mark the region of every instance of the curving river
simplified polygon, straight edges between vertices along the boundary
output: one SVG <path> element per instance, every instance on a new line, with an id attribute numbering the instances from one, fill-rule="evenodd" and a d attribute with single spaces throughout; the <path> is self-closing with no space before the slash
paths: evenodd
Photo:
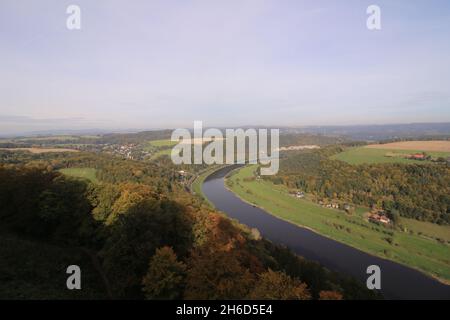
<path id="1" fill-rule="evenodd" d="M 215 206 L 219 210 L 224 212 L 230 217 L 236 219 L 242 223 L 258 229 L 264 237 L 275 243 L 285 245 L 298 254 L 308 259 L 317 261 L 331 270 L 344 273 L 359 279 L 365 283 L 367 278 L 366 269 L 368 265 L 378 265 L 381 269 L 381 286 L 383 295 L 389 299 L 450 299 L 450 286 L 445 285 L 415 270 L 394 262 L 370 255 L 359 250 L 320 235 L 305 228 L 300 227 L 275 217 L 266 212 L 243 201 L 224 187 L 224 176 L 237 167 L 231 166 L 220 169 L 209 176 L 202 185 L 202 190 L 205 195 Z"/>

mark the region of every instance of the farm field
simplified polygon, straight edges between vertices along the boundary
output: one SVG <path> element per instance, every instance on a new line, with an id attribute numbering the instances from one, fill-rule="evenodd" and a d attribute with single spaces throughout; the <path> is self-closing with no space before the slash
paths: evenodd
<path id="1" fill-rule="evenodd" d="M 389 163 L 408 163 L 410 164 L 431 163 L 431 161 L 421 161 L 404 158 L 400 156 L 385 156 L 388 154 L 396 154 L 400 155 L 402 154 L 406 155 L 411 154 L 425 152 L 422 150 L 415 150 L 393 149 L 382 149 L 382 145 L 377 145 L 377 148 L 367 146 L 351 148 L 338 154 L 332 156 L 331 159 L 339 160 L 356 165 L 360 164 Z M 435 158 L 442 157 L 450 157 L 450 152 L 434 151 L 425 151 L 429 155 Z"/>
<path id="2" fill-rule="evenodd" d="M 144 151 L 149 152 L 151 153 L 149 159 L 153 160 L 165 155 L 170 156 L 171 152 L 171 148 L 177 144 L 178 143 L 167 139 L 162 139 L 164 140 L 156 140 L 148 141 L 146 145 L 143 148 Z"/>
<path id="3" fill-rule="evenodd" d="M 170 147 L 174 146 L 179 142 L 168 140 L 169 139 L 165 139 L 161 140 L 153 140 L 148 142 L 149 145 L 155 147 Z"/>
<path id="4" fill-rule="evenodd" d="M 96 176 L 96 169 L 92 168 L 68 168 L 59 170 L 62 173 L 68 176 L 79 178 L 87 179 L 91 181 L 92 182 L 98 182 L 98 180 Z"/>
<path id="5" fill-rule="evenodd" d="M 286 188 L 267 181 L 253 179 L 253 173 L 256 168 L 255 166 L 248 166 L 227 177 L 227 187 L 244 200 L 259 207 L 280 218 L 295 224 L 309 228 L 323 235 L 369 253 L 401 263 L 422 271 L 450 284 L 450 245 L 422 236 L 415 232 L 413 234 L 370 223 L 363 219 L 364 210 L 358 209 L 353 215 L 349 215 L 340 210 L 324 208 L 313 202 L 306 199 L 298 199 L 291 196 Z M 417 230 L 423 227 L 419 224 L 414 224 L 408 221 L 410 227 Z M 450 227 L 445 227 L 439 231 L 446 234 L 450 234 Z"/>
<path id="6" fill-rule="evenodd" d="M 172 147 L 178 144 L 180 142 L 176 141 L 172 141 L 168 139 L 163 139 L 161 140 L 153 140 L 148 142 L 148 145 L 152 147 Z M 222 138 L 212 138 L 204 137 L 200 139 L 196 139 L 192 138 L 189 140 L 182 140 L 183 144 L 201 144 L 215 140 L 216 141 L 220 141 L 224 139 Z"/>
<path id="7" fill-rule="evenodd" d="M 69 141 L 74 141 L 82 139 L 96 139 L 100 137 L 101 136 L 93 135 L 52 135 L 48 136 L 32 136 L 26 137 L 4 138 L 0 138 L 0 143 L 9 143 L 18 142 L 39 141 Z"/>
<path id="8" fill-rule="evenodd" d="M 172 149 L 165 149 L 157 151 L 150 156 L 150 159 L 153 160 L 166 155 L 170 157 Z"/>
<path id="9" fill-rule="evenodd" d="M 400 224 L 407 229 L 408 232 L 412 231 L 416 234 L 421 234 L 426 237 L 435 238 L 439 238 L 450 243 L 450 226 L 443 226 L 435 224 L 429 222 L 421 221 L 416 220 L 402 217 Z"/>
<path id="10" fill-rule="evenodd" d="M 144 146 L 143 150 L 152 153 L 149 160 L 153 160 L 158 158 L 162 156 L 169 156 L 171 155 L 172 147 L 178 144 L 178 142 L 177 141 L 173 141 L 166 139 L 162 139 L 164 140 L 153 140 L 148 142 L 146 146 Z M 210 139 L 206 138 L 201 141 L 200 140 L 192 139 L 191 138 L 190 143 L 197 144 L 201 142 L 207 142 L 212 140 Z M 185 142 L 188 143 L 190 142 Z"/>
<path id="11" fill-rule="evenodd" d="M 383 144 L 372 144 L 365 147 L 368 148 L 381 149 L 398 150 L 418 150 L 425 151 L 446 152 L 450 152 L 450 141 L 403 141 L 401 142 L 395 142 Z"/>
<path id="12" fill-rule="evenodd" d="M 33 148 L 0 148 L 0 150 L 13 152 L 16 151 L 24 151 L 29 152 L 35 154 L 48 153 L 67 152 L 79 152 L 79 150 L 63 148 L 37 148 L 31 147 Z"/>

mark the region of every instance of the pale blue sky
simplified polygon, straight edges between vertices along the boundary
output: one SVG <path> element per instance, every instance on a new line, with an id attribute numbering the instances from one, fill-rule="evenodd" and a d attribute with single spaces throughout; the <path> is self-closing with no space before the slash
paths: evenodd
<path id="1" fill-rule="evenodd" d="M 70 128 L 135 128 L 192 127 L 194 120 L 203 120 L 205 126 L 364 124 L 372 123 L 425 122 L 450 122 L 450 0 L 335 1 L 331 0 L 253 0 L 153 1 L 95 0 L 48 1 L 0 0 L 0 133 L 17 131 Z M 382 12 L 382 31 L 369 31 L 366 27 L 366 7 L 371 4 L 380 5 Z M 72 32 L 66 28 L 66 7 L 74 3 L 81 7 L 82 30 Z"/>

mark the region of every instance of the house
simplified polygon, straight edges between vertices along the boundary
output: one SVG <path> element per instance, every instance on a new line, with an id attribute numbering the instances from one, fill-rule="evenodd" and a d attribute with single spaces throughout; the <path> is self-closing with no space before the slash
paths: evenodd
<path id="1" fill-rule="evenodd" d="M 406 158 L 414 160 L 426 160 L 427 158 L 426 154 L 422 153 L 414 153 L 416 154 L 411 154 L 407 156 L 406 157 Z"/>
<path id="2" fill-rule="evenodd" d="M 294 195 L 298 198 L 304 198 L 305 196 L 304 192 L 298 192 Z"/>
<path id="3" fill-rule="evenodd" d="M 305 196 L 304 192 L 300 191 L 294 191 L 289 193 L 291 194 L 291 195 L 297 198 L 304 198 Z"/>
<path id="4" fill-rule="evenodd" d="M 379 221 L 385 224 L 389 224 L 390 223 L 390 219 L 385 216 L 381 216 Z"/>
<path id="5" fill-rule="evenodd" d="M 369 218 L 368 216 L 369 221 L 374 222 L 379 222 L 385 224 L 389 224 L 391 221 L 385 214 L 383 210 L 380 210 L 369 214 Z"/>

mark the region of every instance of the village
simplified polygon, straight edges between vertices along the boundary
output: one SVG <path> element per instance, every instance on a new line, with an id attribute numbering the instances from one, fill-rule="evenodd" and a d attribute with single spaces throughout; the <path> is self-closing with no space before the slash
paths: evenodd
<path id="1" fill-rule="evenodd" d="M 137 158 L 136 149 L 135 150 L 136 146 L 135 144 L 122 144 L 124 145 L 116 144 L 112 144 L 108 145 L 104 145 L 101 150 L 101 151 L 112 154 L 121 156 L 127 159 L 135 160 Z"/>

